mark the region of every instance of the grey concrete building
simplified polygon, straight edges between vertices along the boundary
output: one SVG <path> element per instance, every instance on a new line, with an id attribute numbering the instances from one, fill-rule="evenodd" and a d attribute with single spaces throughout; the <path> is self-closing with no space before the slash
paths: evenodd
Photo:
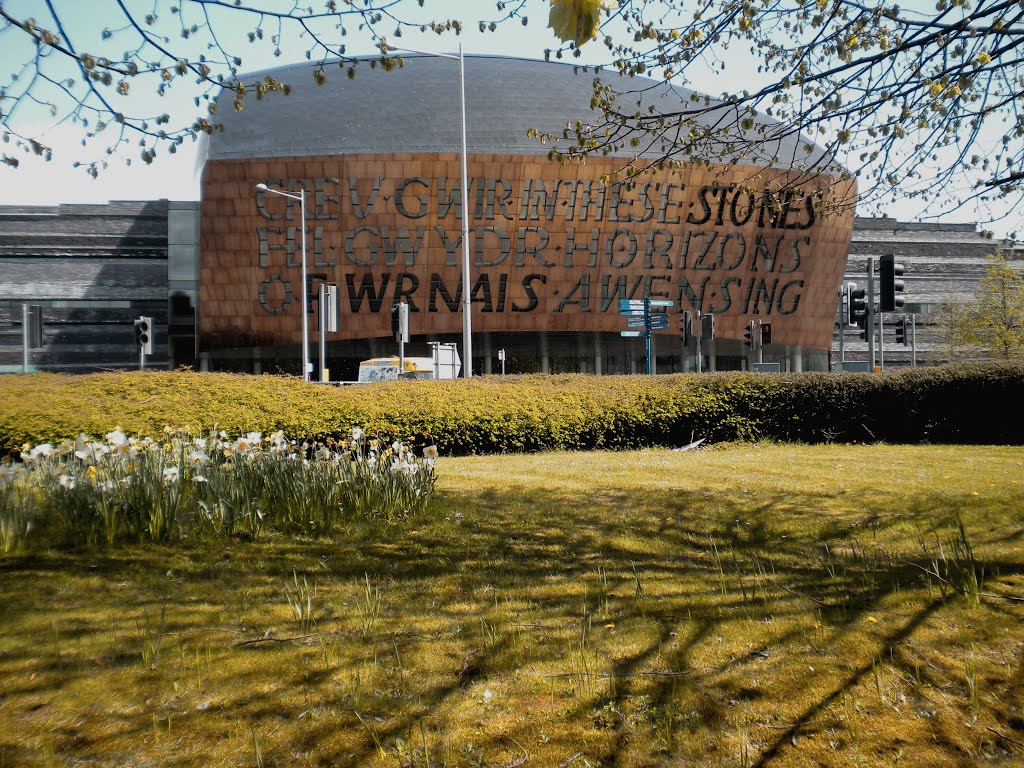
<path id="1" fill-rule="evenodd" d="M 167 368 L 169 364 L 189 364 L 195 360 L 195 278 L 198 249 L 198 202 L 170 203 L 164 200 L 90 205 L 28 206 L 0 206 L 0 373 L 22 371 L 22 305 L 40 306 L 43 320 L 43 346 L 29 352 L 32 369 L 65 372 L 89 372 L 113 368 L 135 368 L 140 364 L 134 338 L 133 319 L 139 316 L 153 316 L 157 328 L 154 353 L 147 362 L 150 367 Z"/>
<path id="2" fill-rule="evenodd" d="M 884 361 L 885 368 L 910 366 L 914 347 L 895 344 L 895 328 L 903 314 L 912 315 L 916 329 L 916 361 L 918 365 L 948 362 L 937 340 L 933 322 L 935 313 L 945 301 L 966 301 L 972 298 L 987 264 L 986 258 L 999 247 L 1017 268 L 1024 272 L 1024 251 L 1021 244 L 999 243 L 980 234 L 975 225 L 934 222 L 901 222 L 891 218 L 856 218 L 844 280 L 866 288 L 868 259 L 878 260 L 883 254 L 892 253 L 905 267 L 905 306 L 901 312 L 884 314 Z M 848 329 L 843 338 L 842 355 L 840 349 L 838 321 L 832 348 L 833 369 L 842 359 L 867 362 L 869 345 L 859 337 L 859 329 Z"/>

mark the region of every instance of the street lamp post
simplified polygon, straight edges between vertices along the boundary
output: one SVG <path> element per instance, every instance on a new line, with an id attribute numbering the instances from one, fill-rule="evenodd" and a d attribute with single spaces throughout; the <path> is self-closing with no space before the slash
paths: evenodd
<path id="1" fill-rule="evenodd" d="M 470 266 L 468 180 L 466 109 L 463 46 L 460 41 L 457 55 L 420 50 L 403 46 L 399 48 L 392 45 L 387 45 L 387 50 L 393 52 L 400 50 L 423 55 L 459 61 L 461 124 L 461 164 L 462 182 L 461 186 L 462 208 L 462 262 L 463 304 L 463 378 L 472 378 L 472 335 Z"/>
<path id="2" fill-rule="evenodd" d="M 301 275 L 301 304 L 300 315 L 302 323 L 302 377 L 304 382 L 310 381 L 309 372 L 310 367 L 308 321 L 307 312 L 308 305 L 307 292 L 306 226 L 305 219 L 304 187 L 299 188 L 301 192 L 297 195 L 270 188 L 263 182 L 256 184 L 257 191 L 267 192 L 298 201 L 300 202 L 301 234 Z"/>

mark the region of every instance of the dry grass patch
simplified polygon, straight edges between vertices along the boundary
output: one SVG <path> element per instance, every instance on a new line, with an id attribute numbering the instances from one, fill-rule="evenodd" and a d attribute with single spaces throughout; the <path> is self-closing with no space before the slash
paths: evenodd
<path id="1" fill-rule="evenodd" d="M 1024 638 L 1020 630 L 1024 609 L 1024 455 L 1019 448 L 743 445 L 699 452 L 561 453 L 440 460 L 437 509 L 405 529 L 354 527 L 332 540 L 182 541 L 172 545 L 78 552 L 41 551 L 0 561 L 0 765 L 237 766 L 367 765 L 372 766 L 631 766 L 1006 765 L 1024 761 Z"/>

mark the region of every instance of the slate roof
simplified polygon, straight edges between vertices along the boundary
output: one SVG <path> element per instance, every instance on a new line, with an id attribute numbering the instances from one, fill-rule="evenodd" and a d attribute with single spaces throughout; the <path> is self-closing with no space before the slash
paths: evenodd
<path id="1" fill-rule="evenodd" d="M 405 66 L 386 72 L 360 60 L 355 78 L 349 79 L 336 62 L 324 65 L 327 82 L 317 87 L 313 75 L 319 64 L 305 64 L 253 73 L 242 78 L 249 83 L 268 74 L 292 87 L 291 95 L 272 93 L 258 101 L 250 90 L 243 112 L 233 111 L 233 94 L 225 91 L 219 99 L 216 119 L 225 129 L 210 136 L 207 158 L 211 160 L 366 153 L 445 153 L 462 151 L 457 61 L 431 56 L 404 54 Z M 618 100 L 623 109 L 634 110 L 638 98 L 666 113 L 690 105 L 692 91 L 643 78 L 623 78 L 611 71 L 599 72 L 570 64 L 494 56 L 466 55 L 465 62 L 468 151 L 472 154 L 530 154 L 546 156 L 551 146 L 526 135 L 531 128 L 560 135 L 566 124 L 597 122 L 600 116 L 590 108 L 595 76 L 620 91 L 636 92 Z M 807 156 L 793 137 L 776 146 L 765 145 L 755 156 L 737 158 L 746 164 L 783 166 L 822 161 L 823 152 L 817 147 Z M 730 108 L 722 104 L 722 112 L 706 120 L 721 118 Z M 661 151 L 656 146 L 642 156 L 657 156 Z M 760 118 L 766 124 L 781 125 L 768 118 Z"/>

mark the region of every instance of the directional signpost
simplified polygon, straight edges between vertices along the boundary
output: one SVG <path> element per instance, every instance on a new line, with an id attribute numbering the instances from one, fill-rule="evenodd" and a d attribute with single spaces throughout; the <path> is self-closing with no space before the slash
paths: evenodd
<path id="1" fill-rule="evenodd" d="M 624 337 L 637 337 L 644 338 L 646 342 L 646 371 L 649 376 L 652 372 L 652 331 L 668 329 L 668 315 L 664 313 L 652 314 L 651 308 L 668 308 L 673 306 L 673 301 L 669 300 L 644 298 L 646 299 L 620 299 L 619 306 L 619 313 L 627 318 L 627 327 L 641 329 L 621 331 L 620 335 Z"/>
<path id="2" fill-rule="evenodd" d="M 649 319 L 649 330 L 663 330 L 668 328 L 668 315 L 664 314 L 651 315 Z"/>

